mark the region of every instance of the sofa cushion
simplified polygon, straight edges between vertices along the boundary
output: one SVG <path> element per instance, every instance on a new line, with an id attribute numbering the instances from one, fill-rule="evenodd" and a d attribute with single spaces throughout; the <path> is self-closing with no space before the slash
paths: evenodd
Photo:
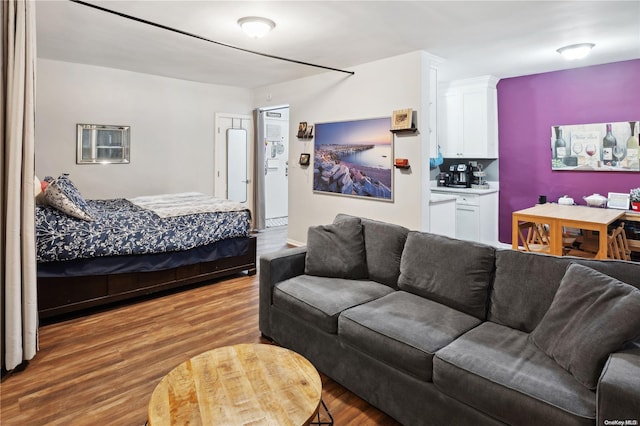
<path id="1" fill-rule="evenodd" d="M 640 336 L 640 290 L 585 266 L 573 263 L 567 270 L 561 282 L 558 290 L 548 311 L 529 337 L 531 341 L 575 377 L 580 383 L 592 389 L 596 388 L 598 380 L 609 354 L 622 348 L 624 343 Z"/>
<path id="2" fill-rule="evenodd" d="M 367 266 L 369 279 L 380 283 L 385 284 L 397 289 L 400 272 L 400 264 L 402 254 L 409 230 L 403 226 L 362 218 L 362 222 Z M 338 214 L 333 223 L 354 217 L 345 214 Z"/>
<path id="3" fill-rule="evenodd" d="M 338 315 L 344 310 L 381 297 L 394 291 L 387 286 L 371 281 L 361 281 L 301 275 L 276 284 L 273 296 L 273 305 L 309 322 L 326 332 L 336 334 L 337 332 Z"/>
<path id="4" fill-rule="evenodd" d="M 565 370 L 529 341 L 527 333 L 489 322 L 485 322 L 460 337 L 437 353 L 433 362 L 433 381 L 437 388 L 446 394 L 508 424 L 547 425 L 563 425 L 594 424 L 596 409 L 594 392 L 581 385 Z"/>
<path id="5" fill-rule="evenodd" d="M 631 262 L 605 260 L 581 259 L 520 252 L 512 250 L 497 250 L 496 255 L 496 268 L 494 282 L 490 297 L 488 320 L 527 332 L 531 332 L 538 324 L 549 308 L 568 265 L 573 262 L 584 265 L 631 285 L 640 289 L 640 264 Z"/>
<path id="6" fill-rule="evenodd" d="M 400 289 L 428 298 L 481 319 L 486 319 L 486 306 L 494 265 L 494 248 L 483 244 L 454 239 L 438 235 L 411 231 L 408 236 L 401 260 L 399 283 Z"/>
<path id="7" fill-rule="evenodd" d="M 360 218 L 353 218 L 333 224 L 309 227 L 307 238 L 307 251 L 305 265 L 305 274 L 326 277 L 331 277 L 353 279 L 364 279 L 368 276 L 365 252 L 364 239 Z"/>
<path id="8" fill-rule="evenodd" d="M 432 359 L 435 352 L 448 344 L 465 332 L 478 325 L 481 321 L 474 317 L 433 301 L 402 291 L 397 291 L 383 297 L 344 311 L 338 318 L 338 334 L 348 343 L 375 358 L 425 381 L 432 381 Z"/>

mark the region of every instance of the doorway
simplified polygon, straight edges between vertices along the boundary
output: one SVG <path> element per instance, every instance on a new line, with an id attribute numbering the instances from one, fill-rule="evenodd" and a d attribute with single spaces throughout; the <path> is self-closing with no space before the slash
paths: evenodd
<path id="1" fill-rule="evenodd" d="M 288 184 L 289 162 L 289 106 L 280 106 L 269 108 L 262 108 L 257 110 L 257 146 L 262 148 L 258 154 L 256 173 L 262 174 L 264 178 L 263 184 L 257 183 L 258 192 L 263 187 L 262 194 L 258 194 L 256 201 L 258 205 L 258 211 L 263 205 L 264 219 L 263 228 L 286 226 L 288 222 Z M 260 216 L 258 212 L 258 229 L 260 229 Z M 257 176 L 259 180 L 261 176 Z"/>

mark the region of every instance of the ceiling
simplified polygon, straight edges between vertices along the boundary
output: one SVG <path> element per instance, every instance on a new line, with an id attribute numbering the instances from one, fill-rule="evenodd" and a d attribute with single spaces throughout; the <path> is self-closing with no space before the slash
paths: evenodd
<path id="1" fill-rule="evenodd" d="M 281 1 L 128 1 L 88 1 L 102 7 L 233 46 L 320 65 L 341 69 L 417 50 L 423 50 L 444 59 L 440 69 L 440 80 L 448 80 L 490 74 L 503 78 L 640 58 L 640 1 Z M 331 71 L 254 55 L 131 20 L 66 0 L 39 0 L 36 7 L 38 57 L 121 69 L 201 82 L 251 88 L 273 84 Z M 252 15 L 263 16 L 276 22 L 276 28 L 264 39 L 251 39 L 243 34 L 237 24 L 239 18 Z M 597 44 L 587 59 L 566 62 L 556 51 L 560 46 L 588 41 Z"/>

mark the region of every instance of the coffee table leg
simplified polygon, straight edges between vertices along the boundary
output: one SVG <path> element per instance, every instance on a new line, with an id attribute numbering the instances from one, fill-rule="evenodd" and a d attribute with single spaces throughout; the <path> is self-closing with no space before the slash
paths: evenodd
<path id="1" fill-rule="evenodd" d="M 321 398 L 320 402 L 323 409 L 326 415 L 329 419 L 328 421 L 326 420 L 321 420 L 320 409 L 318 410 L 317 417 L 317 421 L 314 421 L 310 422 L 310 425 L 327 426 L 333 426 L 334 422 L 334 420 L 324 401 Z"/>

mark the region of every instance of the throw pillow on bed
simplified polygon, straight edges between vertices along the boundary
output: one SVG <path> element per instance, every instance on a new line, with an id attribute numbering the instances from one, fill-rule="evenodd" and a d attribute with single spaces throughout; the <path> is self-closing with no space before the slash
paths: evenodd
<path id="1" fill-rule="evenodd" d="M 366 261 L 364 240 L 360 218 L 353 218 L 334 224 L 310 227 L 308 231 L 305 270 L 305 274 L 326 277 L 352 279 L 364 279 L 368 277 L 368 273 Z"/>
<path id="2" fill-rule="evenodd" d="M 640 289 L 620 281 L 580 264 L 570 264 L 565 274 L 549 309 L 529 337 L 533 343 L 574 376 L 578 382 L 591 389 L 595 389 L 605 363 L 610 353 L 620 350 L 625 343 L 640 336 Z"/>
<path id="3" fill-rule="evenodd" d="M 46 205 L 46 202 L 44 192 L 48 183 L 47 181 L 42 181 L 36 176 L 34 176 L 34 190 L 35 204 L 42 206 Z"/>
<path id="4" fill-rule="evenodd" d="M 82 196 L 71 180 L 67 176 L 67 174 L 64 174 L 59 177 L 48 184 L 45 190 L 45 198 L 48 204 L 67 215 L 88 221 L 94 221 L 92 210 Z"/>

